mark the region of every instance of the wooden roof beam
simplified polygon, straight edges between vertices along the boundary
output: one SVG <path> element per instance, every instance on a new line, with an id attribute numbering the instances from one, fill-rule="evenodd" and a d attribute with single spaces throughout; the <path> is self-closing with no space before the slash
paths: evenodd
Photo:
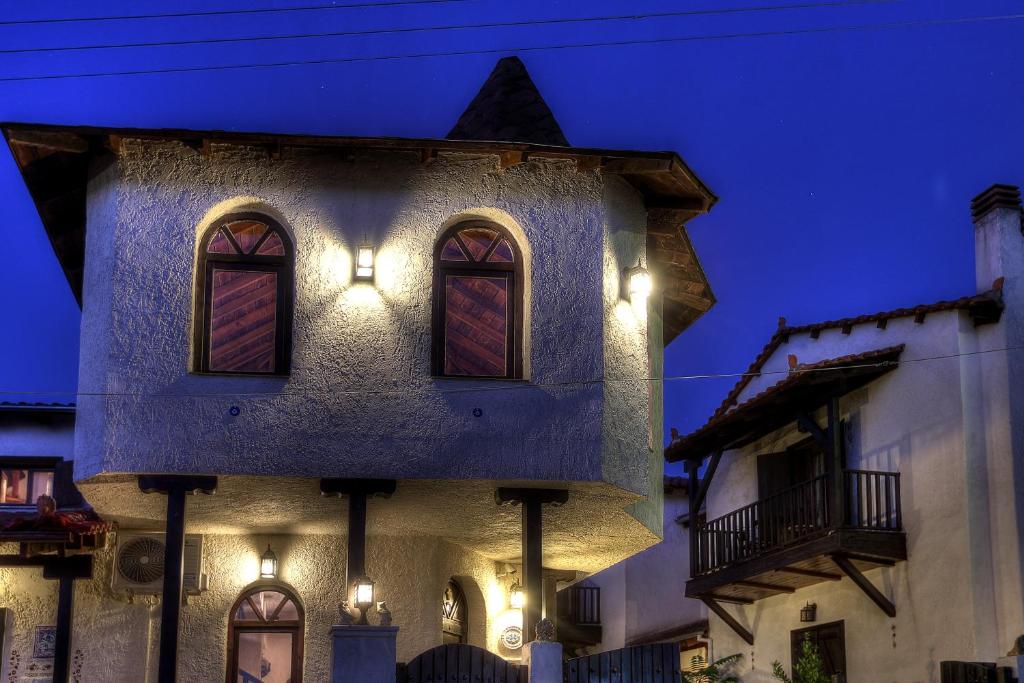
<path id="1" fill-rule="evenodd" d="M 8 138 L 10 143 L 55 151 L 77 153 L 84 153 L 89 151 L 91 146 L 88 138 L 72 132 L 19 129 L 14 128 L 8 130 Z"/>

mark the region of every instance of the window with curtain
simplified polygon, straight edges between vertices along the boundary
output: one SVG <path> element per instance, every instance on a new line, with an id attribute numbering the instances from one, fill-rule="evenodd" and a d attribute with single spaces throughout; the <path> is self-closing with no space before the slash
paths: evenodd
<path id="1" fill-rule="evenodd" d="M 275 585 L 259 585 L 245 591 L 233 605 L 229 618 L 227 683 L 301 683 L 303 650 L 304 622 L 303 609 L 296 595 L 287 587 Z"/>
<path id="2" fill-rule="evenodd" d="M 447 377 L 522 378 L 522 324 L 523 260 L 518 245 L 505 228 L 489 222 L 472 222 L 457 225 L 444 232 L 436 245 L 434 262 L 433 353 L 433 375 Z"/>
<path id="3" fill-rule="evenodd" d="M 286 232 L 270 218 L 258 214 L 232 214 L 221 219 L 202 235 L 197 270 L 194 369 L 200 372 L 215 373 L 282 375 L 289 372 L 293 269 L 294 257 L 291 242 Z"/>

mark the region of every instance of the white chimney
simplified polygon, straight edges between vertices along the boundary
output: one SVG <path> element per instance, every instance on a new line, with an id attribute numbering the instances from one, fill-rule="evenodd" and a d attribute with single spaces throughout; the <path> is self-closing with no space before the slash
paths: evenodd
<path id="1" fill-rule="evenodd" d="M 1003 276 L 1005 289 L 1016 293 L 1024 288 L 1024 224 L 1022 220 L 1021 193 L 1019 187 L 1003 184 L 995 184 L 974 198 L 971 203 L 971 210 L 975 228 L 976 287 L 979 293 L 991 290 L 996 279 Z"/>

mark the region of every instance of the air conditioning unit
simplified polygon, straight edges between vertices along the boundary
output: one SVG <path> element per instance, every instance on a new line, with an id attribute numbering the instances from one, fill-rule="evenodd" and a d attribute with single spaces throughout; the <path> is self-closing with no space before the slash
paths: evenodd
<path id="1" fill-rule="evenodd" d="M 136 594 L 158 594 L 162 593 L 164 574 L 165 534 L 118 532 L 113 571 L 112 587 L 116 590 L 130 591 Z M 203 536 L 196 534 L 186 534 L 184 545 L 183 570 L 184 577 L 183 587 L 186 594 L 196 595 L 207 588 L 207 580 L 203 570 Z"/>

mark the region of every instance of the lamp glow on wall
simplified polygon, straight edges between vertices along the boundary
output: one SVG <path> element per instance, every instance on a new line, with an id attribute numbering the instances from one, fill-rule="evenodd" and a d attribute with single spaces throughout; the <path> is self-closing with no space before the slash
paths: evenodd
<path id="1" fill-rule="evenodd" d="M 276 579 L 278 571 L 278 559 L 268 543 L 266 552 L 261 556 L 260 567 L 260 579 Z"/>
<path id="2" fill-rule="evenodd" d="M 636 303 L 645 301 L 651 293 L 653 289 L 653 281 L 650 273 L 647 269 L 643 267 L 639 259 L 637 265 L 624 269 L 623 276 L 623 298 L 631 302 Z"/>
<path id="3" fill-rule="evenodd" d="M 374 281 L 375 261 L 375 251 L 373 246 L 363 242 L 357 249 L 355 263 L 354 281 L 371 283 Z"/>
<path id="4" fill-rule="evenodd" d="M 367 617 L 370 608 L 374 603 L 374 583 L 367 577 L 363 576 L 356 579 L 354 583 L 354 597 L 353 604 L 360 610 L 360 616 L 357 623 L 361 625 L 368 625 Z"/>

